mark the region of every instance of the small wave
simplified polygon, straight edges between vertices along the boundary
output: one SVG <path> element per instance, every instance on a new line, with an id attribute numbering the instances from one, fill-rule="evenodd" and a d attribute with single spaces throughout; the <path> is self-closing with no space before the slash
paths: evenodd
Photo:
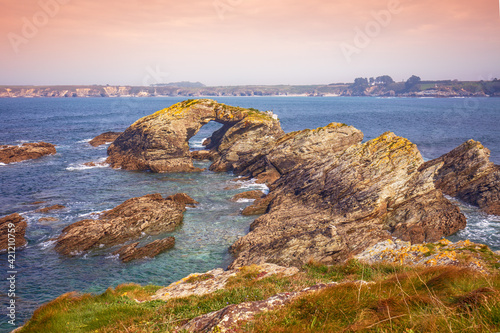
<path id="1" fill-rule="evenodd" d="M 51 240 L 47 241 L 40 243 L 40 246 L 42 249 L 43 250 L 47 249 L 53 246 L 56 242 L 56 240 Z"/>
<path id="2" fill-rule="evenodd" d="M 107 256 L 106 255 L 105 259 L 118 260 L 119 258 L 119 254 L 113 255 L 112 254 Z"/>
<path id="3" fill-rule="evenodd" d="M 243 181 L 239 181 L 235 182 L 239 185 L 240 185 L 240 188 L 247 189 L 255 189 L 260 190 L 265 194 L 267 195 L 269 192 L 269 188 L 266 186 L 268 185 L 256 183 L 255 179 L 251 179 L 253 180 Z"/>
<path id="4" fill-rule="evenodd" d="M 79 214 L 78 217 L 90 217 L 94 219 L 96 219 L 105 211 L 94 211 L 92 212 L 91 212 L 83 214 Z"/>
<path id="5" fill-rule="evenodd" d="M 78 143 L 86 143 L 90 142 L 93 138 L 88 138 L 90 139 L 86 139 L 78 141 L 76 142 Z"/>
<path id="6" fill-rule="evenodd" d="M 88 163 L 72 164 L 66 168 L 66 170 L 71 171 L 75 171 L 86 170 L 96 168 L 106 168 L 110 166 L 109 164 L 105 163 L 106 159 L 107 158 L 102 158 L 97 161 L 93 162 L 89 162 L 94 164 L 92 165 L 88 165 Z"/>
<path id="7" fill-rule="evenodd" d="M 6 166 L 8 164 L 2 163 L 0 161 L 0 166 Z"/>
<path id="8" fill-rule="evenodd" d="M 235 202 L 240 203 L 248 203 L 253 202 L 256 200 L 254 199 L 248 199 L 242 198 L 240 199 L 239 199 Z"/>
<path id="9" fill-rule="evenodd" d="M 189 145 L 192 148 L 202 148 L 206 147 L 202 144 L 206 139 L 206 138 L 201 139 L 203 140 L 198 140 L 190 142 Z"/>

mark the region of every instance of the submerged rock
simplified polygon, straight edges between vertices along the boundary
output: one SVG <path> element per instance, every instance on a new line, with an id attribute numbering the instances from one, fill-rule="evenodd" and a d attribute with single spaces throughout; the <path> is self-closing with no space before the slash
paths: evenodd
<path id="1" fill-rule="evenodd" d="M 56 154 L 56 149 L 54 145 L 49 143 L 43 142 L 36 143 L 25 143 L 20 146 L 4 145 L 0 146 L 0 162 L 6 164 L 27 160 L 36 159 L 48 155 L 52 155 Z"/>
<path id="2" fill-rule="evenodd" d="M 236 201 L 244 199 L 249 200 L 254 200 L 259 199 L 264 196 L 264 193 L 262 191 L 258 190 L 253 190 L 244 192 L 234 195 L 231 199 L 231 201 Z"/>
<path id="3" fill-rule="evenodd" d="M 193 207 L 200 203 L 198 202 L 185 193 L 177 193 L 177 194 L 167 197 L 167 200 L 171 200 L 186 206 Z"/>
<path id="4" fill-rule="evenodd" d="M 10 215 L 0 218 L 0 252 L 7 251 L 9 247 L 15 247 L 16 249 L 23 246 L 27 243 L 25 236 L 27 225 L 26 219 L 17 213 L 15 213 Z"/>
<path id="5" fill-rule="evenodd" d="M 46 207 L 35 210 L 35 212 L 40 213 L 48 213 L 49 211 L 56 210 L 60 210 L 66 208 L 64 205 L 56 204 L 58 205 L 49 206 L 51 207 Z"/>
<path id="6" fill-rule="evenodd" d="M 74 223 L 63 229 L 62 234 L 57 238 L 55 248 L 57 252 L 66 255 L 75 255 L 99 246 L 111 246 L 121 244 L 130 240 L 137 239 L 144 235 L 157 235 L 166 232 L 172 231 L 182 223 L 185 205 L 176 201 L 162 198 L 161 194 L 150 194 L 142 197 L 134 198 L 128 200 L 111 210 L 104 212 L 98 220 L 88 219 Z"/>
<path id="7" fill-rule="evenodd" d="M 123 132 L 106 132 L 104 133 L 99 135 L 92 139 L 89 143 L 91 146 L 96 147 L 109 143 L 111 143 L 116 140 L 116 138 L 120 136 Z"/>
<path id="8" fill-rule="evenodd" d="M 435 186 L 440 189 L 446 194 L 460 199 L 466 202 L 477 206 L 489 214 L 500 215 L 500 166 L 492 164 L 489 159 L 490 151 L 477 141 L 469 140 L 450 152 L 436 159 L 427 162 L 421 166 L 422 171 L 429 168 L 439 168 L 434 177 Z"/>
<path id="9" fill-rule="evenodd" d="M 271 115 L 258 111 L 224 105 L 211 100 L 189 100 L 177 104 L 146 117 L 139 119 L 114 141 L 108 149 L 108 157 L 107 162 L 114 168 L 120 168 L 130 170 L 150 170 L 154 172 L 184 172 L 201 171 L 192 165 L 192 154 L 189 150 L 188 140 L 198 132 L 201 127 L 211 121 L 215 121 L 224 124 L 222 128 L 214 133 L 207 148 L 215 152 L 212 156 L 215 160 L 210 169 L 219 171 L 242 170 L 254 161 L 265 155 L 272 146 L 272 142 L 284 134 L 277 119 Z"/>
<path id="10" fill-rule="evenodd" d="M 141 247 L 136 247 L 140 244 L 138 242 L 128 245 L 123 246 L 118 250 L 112 253 L 114 255 L 119 255 L 120 260 L 124 262 L 131 262 L 129 261 L 145 258 L 152 258 L 161 253 L 175 246 L 175 237 L 169 237 L 164 239 L 154 241 L 148 244 Z"/>
<path id="11" fill-rule="evenodd" d="M 338 150 L 320 157 L 313 154 L 310 159 L 292 168 L 270 187 L 273 198 L 267 213 L 254 221 L 250 228 L 250 233 L 238 240 L 230 249 L 237 257 L 230 267 L 234 268 L 252 263 L 272 262 L 277 264 L 301 266 L 311 260 L 328 264 L 343 261 L 372 245 L 394 236 L 415 243 L 436 241 L 465 227 L 466 220 L 457 207 L 450 203 L 433 184 L 434 169 L 418 170 L 423 160 L 416 146 L 406 139 L 398 137 L 392 133 L 386 133 L 381 136 L 362 144 L 358 143 L 348 146 L 340 146 Z"/>

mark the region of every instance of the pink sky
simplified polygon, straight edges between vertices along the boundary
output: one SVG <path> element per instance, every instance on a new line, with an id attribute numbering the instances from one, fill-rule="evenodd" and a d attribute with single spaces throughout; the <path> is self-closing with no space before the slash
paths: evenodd
<path id="1" fill-rule="evenodd" d="M 208 85 L 262 84 L 303 84 L 351 82 L 358 76 L 368 77 L 389 74 L 398 82 L 414 74 L 426 79 L 485 80 L 500 76 L 500 13 L 498 0 L 388 0 L 338 0 L 330 1 L 308 0 L 187 0 L 181 1 L 159 0 L 31 0 L 15 1 L 0 0 L 0 84 L 112 84 L 135 85 L 177 81 L 200 81 Z M 367 30 L 370 36 L 361 43 L 355 43 L 356 31 Z M 373 12 L 390 13 L 381 24 L 375 20 Z M 28 31 L 27 25 L 35 25 L 37 31 Z M 341 48 L 357 51 L 345 55 Z M 41 4 L 49 4 L 50 10 L 43 10 Z"/>

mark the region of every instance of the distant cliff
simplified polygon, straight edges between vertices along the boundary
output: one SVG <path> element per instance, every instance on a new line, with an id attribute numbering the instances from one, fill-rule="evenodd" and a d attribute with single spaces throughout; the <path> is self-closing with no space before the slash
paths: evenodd
<path id="1" fill-rule="evenodd" d="M 322 85 L 260 85 L 207 87 L 200 83 L 190 83 L 182 82 L 170 84 L 161 84 L 149 86 L 113 86 L 105 85 L 77 86 L 0 86 L 0 97 L 8 98 L 23 97 L 29 98 L 34 97 L 160 97 L 164 96 L 201 97 L 240 96 L 309 96 L 313 97 L 330 96 L 366 96 L 391 97 L 500 97 L 500 80 L 471 82 L 459 81 L 419 81 L 409 85 L 409 82 L 380 81 L 358 78 L 353 84 L 345 83 Z"/>

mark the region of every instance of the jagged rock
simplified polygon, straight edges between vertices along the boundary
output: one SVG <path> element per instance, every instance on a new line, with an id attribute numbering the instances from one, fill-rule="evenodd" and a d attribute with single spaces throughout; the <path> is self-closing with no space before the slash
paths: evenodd
<path id="1" fill-rule="evenodd" d="M 392 133 L 386 133 L 381 136 L 362 144 L 358 143 L 347 147 L 340 145 L 339 150 L 320 158 L 316 156 L 281 176 L 279 180 L 271 186 L 270 193 L 273 197 L 268 213 L 255 220 L 250 227 L 250 233 L 238 240 L 230 249 L 237 256 L 230 268 L 256 263 L 271 262 L 286 266 L 293 265 L 300 266 L 311 260 L 327 264 L 341 262 L 375 244 L 393 236 L 416 243 L 436 241 L 465 227 L 466 220 L 457 207 L 450 203 L 433 184 L 434 167 L 418 172 L 423 160 L 416 146 L 406 139 L 398 137 Z"/>
<path id="2" fill-rule="evenodd" d="M 116 140 L 116 138 L 120 136 L 123 132 L 106 132 L 104 133 L 99 135 L 94 138 L 90 141 L 89 142 L 90 146 L 97 147 L 104 144 L 111 143 Z"/>
<path id="3" fill-rule="evenodd" d="M 200 203 L 198 202 L 185 193 L 177 193 L 177 194 L 169 196 L 165 199 L 170 200 L 171 200 L 186 206 L 192 207 L 196 207 L 194 206 Z"/>
<path id="4" fill-rule="evenodd" d="M 456 197 L 464 201 L 479 207 L 489 214 L 500 215 L 500 166 L 492 164 L 489 159 L 490 151 L 479 142 L 473 140 L 469 140 L 450 152 L 436 159 L 427 162 L 421 166 L 422 170 L 429 168 L 433 168 L 438 167 L 438 171 L 434 176 L 435 186 L 440 189 L 446 194 Z"/>
<path id="5" fill-rule="evenodd" d="M 253 191 L 248 191 L 236 194 L 231 199 L 231 201 L 235 201 L 235 202 L 239 200 L 244 199 L 254 200 L 259 199 L 264 196 L 264 193 L 262 191 L 258 190 L 251 190 Z"/>
<path id="6" fill-rule="evenodd" d="M 133 260 L 145 258 L 152 258 L 161 253 L 175 246 L 175 237 L 169 237 L 164 239 L 154 241 L 146 245 L 141 247 L 136 247 L 140 244 L 138 242 L 128 245 L 122 247 L 118 250 L 112 253 L 114 255 L 119 255 L 120 260 L 124 262 L 129 262 Z"/>
<path id="7" fill-rule="evenodd" d="M 238 304 L 232 304 L 220 310 L 199 316 L 191 320 L 176 330 L 175 332 L 231 332 L 240 327 L 243 322 L 251 321 L 255 315 L 261 313 L 278 309 L 298 298 L 307 294 L 340 285 L 336 282 L 315 285 L 296 292 L 287 292 L 281 293 L 261 301 L 245 302 Z"/>
<path id="8" fill-rule="evenodd" d="M 267 155 L 251 164 L 241 173 L 256 178 L 258 183 L 264 183 L 269 186 L 279 179 L 281 175 L 289 172 L 296 167 L 308 162 L 316 160 L 319 156 L 324 157 L 343 150 L 352 145 L 361 142 L 363 138 L 363 133 L 354 127 L 339 123 L 331 123 L 329 125 L 312 130 L 308 129 L 289 133 L 281 137 L 275 142 Z"/>
<path id="9" fill-rule="evenodd" d="M 51 207 L 46 207 L 35 210 L 35 212 L 40 213 L 48 213 L 49 211 L 56 210 L 60 210 L 66 208 L 64 205 L 62 205 L 56 204 L 58 205 L 49 206 Z"/>
<path id="10" fill-rule="evenodd" d="M 4 145 L 0 146 L 0 162 L 6 164 L 17 162 L 20 162 L 26 160 L 37 159 L 46 155 L 51 155 L 56 154 L 56 150 L 54 145 L 49 143 L 43 142 L 36 143 L 25 143 L 20 146 Z"/>
<path id="11" fill-rule="evenodd" d="M 364 136 L 362 132 L 354 127 L 339 123 L 332 123 L 328 125 L 314 130 L 308 129 L 287 134 L 279 139 L 271 152 L 267 155 L 267 159 L 281 174 L 285 174 L 294 169 L 297 165 L 301 165 L 315 159 L 319 156 L 324 157 L 346 149 L 350 146 L 361 142 Z"/>
<path id="12" fill-rule="evenodd" d="M 225 132 L 216 149 L 220 157 L 210 166 L 210 170 L 215 171 L 234 171 L 236 174 L 247 173 L 246 169 L 250 167 L 256 162 L 268 154 L 274 145 L 277 139 L 284 135 L 278 120 L 266 113 L 254 111 L 248 111 L 244 119 L 231 127 Z M 212 138 L 212 142 L 218 142 Z"/>
<path id="13" fill-rule="evenodd" d="M 272 142 L 284 134 L 277 119 L 271 115 L 263 112 L 224 105 L 211 100 L 187 100 L 136 121 L 108 147 L 108 157 L 107 162 L 114 168 L 120 168 L 130 170 L 150 170 L 154 172 L 174 172 L 201 171 L 192 164 L 192 154 L 189 150 L 188 140 L 198 132 L 201 127 L 211 121 L 215 121 L 225 125 L 213 134 L 207 148 L 217 152 L 217 157 L 211 167 L 212 170 L 238 172 L 266 154 L 272 146 Z"/>
<path id="14" fill-rule="evenodd" d="M 17 213 L 16 213 L 0 218 L 0 251 L 6 251 L 9 246 L 15 246 L 17 248 L 24 246 L 27 242 L 25 238 L 24 239 L 27 226 L 26 219 Z M 10 239 L 15 238 L 13 244 L 9 244 L 9 234 L 10 235 L 15 237 L 10 237 Z"/>
<path id="15" fill-rule="evenodd" d="M 150 298 L 153 300 L 168 300 L 172 298 L 182 298 L 194 295 L 199 296 L 213 293 L 218 290 L 224 289 L 229 279 L 230 278 L 237 275 L 240 271 L 239 269 L 226 271 L 220 268 L 201 274 L 199 273 L 194 273 L 157 291 L 155 295 Z M 279 274 L 283 276 L 293 276 L 300 271 L 294 267 L 288 268 L 266 263 L 261 265 L 252 267 L 254 269 L 259 273 L 256 277 L 256 280 L 260 280 L 270 276 Z"/>
<path id="16" fill-rule="evenodd" d="M 242 211 L 242 215 L 246 216 L 261 215 L 266 213 L 271 202 L 273 198 L 273 195 L 268 195 L 258 199 L 251 205 L 247 207 Z"/>
<path id="17" fill-rule="evenodd" d="M 149 235 L 155 235 L 172 231 L 182 222 L 185 205 L 176 201 L 162 198 L 161 194 L 150 194 L 142 197 L 134 198 L 128 200 L 111 210 L 102 213 L 98 220 L 88 219 L 74 223 L 63 229 L 62 234 L 57 238 L 55 248 L 57 252 L 66 255 L 74 255 L 101 245 L 110 246 L 121 244 L 127 241 L 139 238 L 144 234 Z"/>

